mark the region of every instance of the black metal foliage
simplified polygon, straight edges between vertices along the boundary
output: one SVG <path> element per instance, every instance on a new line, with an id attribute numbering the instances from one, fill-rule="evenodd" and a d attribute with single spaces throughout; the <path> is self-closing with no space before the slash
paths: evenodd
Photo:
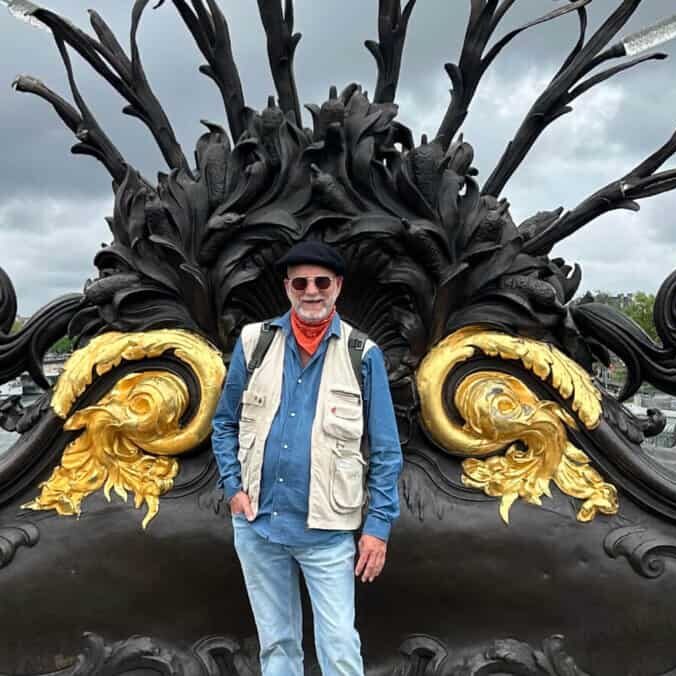
<path id="1" fill-rule="evenodd" d="M 99 635 L 88 633 L 84 634 L 84 650 L 68 667 L 41 676 L 89 676 L 95 674 L 102 676 L 122 676 L 132 673 L 151 673 L 160 676 L 235 676 L 260 674 L 256 657 L 243 650 L 238 642 L 233 639 L 219 636 L 210 636 L 198 641 L 189 649 L 181 648 L 168 642 L 148 637 L 135 636 L 123 641 L 108 643 Z"/>
<path id="2" fill-rule="evenodd" d="M 583 671 L 565 648 L 565 638 L 560 635 L 550 636 L 543 641 L 542 651 L 537 649 L 526 643 L 513 639 L 496 640 L 487 645 L 473 649 L 461 658 L 455 655 L 440 639 L 420 633 L 407 638 L 399 649 L 403 656 L 401 665 L 392 673 L 398 676 L 415 676 L 422 673 L 432 676 L 481 676 L 491 674 L 500 674 L 506 676 L 588 676 L 587 672 Z"/>
<path id="3" fill-rule="evenodd" d="M 212 636 L 199 640 L 188 650 L 173 643 L 149 637 L 134 636 L 126 640 L 110 643 L 97 634 L 85 633 L 84 638 L 84 650 L 69 667 L 40 676 L 88 676 L 95 673 L 104 676 L 123 676 L 132 672 L 157 674 L 163 676 L 256 676 L 261 672 L 256 654 L 258 646 L 255 639 L 247 640 L 243 646 L 232 638 Z M 514 639 L 501 639 L 472 650 L 471 654 L 461 658 L 452 654 L 448 647 L 438 639 L 424 634 L 409 636 L 399 648 L 401 658 L 394 657 L 392 667 L 384 667 L 391 676 L 417 676 L 424 673 L 433 676 L 480 676 L 494 673 L 517 676 L 587 676 L 566 649 L 564 636 L 556 635 L 544 639 L 541 650 Z"/>
<path id="4" fill-rule="evenodd" d="M 40 310 L 17 332 L 11 333 L 16 318 L 17 308 L 16 295 L 12 282 L 5 272 L 0 267 L 0 382 L 6 382 L 27 371 L 40 387 L 47 389 L 51 386 L 44 374 L 42 364 L 45 353 L 54 343 L 66 333 L 70 321 L 82 303 L 82 296 L 78 294 L 69 294 L 56 299 Z"/>
<path id="5" fill-rule="evenodd" d="M 639 208 L 635 200 L 676 187 L 675 172 L 657 170 L 676 150 L 674 139 L 617 182 L 603 188 L 571 212 L 544 211 L 516 225 L 500 192 L 541 134 L 554 120 L 571 110 L 570 103 L 597 84 L 645 60 L 665 56 L 656 53 L 597 72 L 599 66 L 626 54 L 622 43 L 607 47 L 639 6 L 641 0 L 624 0 L 592 36 L 587 37 L 587 0 L 568 2 L 493 41 L 514 0 L 471 0 L 469 21 L 458 64 L 445 66 L 453 85 L 449 108 L 434 139 L 415 144 L 409 130 L 398 121 L 395 100 L 407 30 L 416 1 L 379 0 L 378 42 L 366 42 L 379 71 L 374 102 L 354 83 L 339 92 L 334 86 L 323 105 L 309 105 L 313 129 L 303 128 L 292 63 L 301 36 L 294 32 L 293 2 L 258 2 L 277 93 L 259 113 L 246 106 L 226 19 L 216 0 L 171 0 L 208 63 L 200 69 L 216 83 L 222 95 L 230 132 L 209 121 L 195 149 L 195 167 L 189 164 L 144 73 L 135 35 L 149 0 L 136 0 L 132 9 L 131 54 L 127 55 L 99 14 L 89 14 L 96 39 L 48 10 L 38 9 L 33 15 L 52 30 L 67 71 L 76 108 L 33 78 L 20 77 L 15 86 L 46 99 L 80 140 L 73 152 L 93 155 L 105 165 L 114 180 L 115 210 L 109 222 L 114 239 L 95 256 L 100 277 L 86 284 L 83 302 L 70 321 L 70 334 L 84 340 L 100 331 L 180 327 L 198 331 L 229 352 L 242 324 L 280 313 L 287 304 L 272 264 L 292 243 L 305 238 L 323 239 L 343 251 L 349 267 L 340 308 L 343 314 L 377 341 L 386 353 L 393 389 L 409 382 L 416 365 L 433 344 L 454 329 L 479 322 L 555 344 L 588 368 L 611 348 L 630 362 L 631 377 L 625 395 L 643 378 L 666 385 L 671 377 L 673 320 L 663 319 L 663 347 L 648 346 L 632 325 L 588 306 L 572 310 L 569 304 L 580 284 L 581 270 L 547 254 L 553 245 L 602 213 L 615 208 Z M 501 51 L 523 31 L 573 12 L 579 17 L 579 37 L 563 64 L 532 108 L 485 185 L 479 185 L 472 147 L 458 133 L 484 73 Z M 154 187 L 123 159 L 93 117 L 77 88 L 68 57 L 72 48 L 128 102 L 124 112 L 140 119 L 151 131 L 170 169 Z M 411 387 L 401 410 L 415 408 L 415 393 Z M 667 292 L 659 298 L 657 313 L 666 314 Z"/>
<path id="6" fill-rule="evenodd" d="M 620 400 L 625 400 L 633 395 L 644 381 L 649 382 L 665 392 L 676 395 L 676 273 L 672 273 L 662 285 L 656 298 L 654 314 L 655 325 L 661 344 L 656 343 L 637 325 L 626 316 L 598 303 L 582 303 L 573 308 L 572 314 L 576 323 L 583 335 L 606 346 L 621 358 L 627 368 L 627 378 L 619 396 Z"/>

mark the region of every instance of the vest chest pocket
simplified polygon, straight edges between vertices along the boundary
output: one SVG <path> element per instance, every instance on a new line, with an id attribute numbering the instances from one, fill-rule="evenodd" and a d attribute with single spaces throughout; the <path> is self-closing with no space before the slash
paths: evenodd
<path id="1" fill-rule="evenodd" d="M 363 432 L 363 411 L 361 394 L 347 389 L 332 388 L 328 394 L 326 402 L 323 420 L 323 429 L 326 434 L 342 442 L 352 442 L 347 444 L 350 448 L 358 448 Z"/>
<path id="2" fill-rule="evenodd" d="M 346 456 L 334 454 L 331 472 L 331 482 L 330 493 L 332 506 L 336 512 L 341 513 L 351 512 L 361 508 L 365 502 L 364 477 L 366 463 L 360 455 L 353 454 Z"/>

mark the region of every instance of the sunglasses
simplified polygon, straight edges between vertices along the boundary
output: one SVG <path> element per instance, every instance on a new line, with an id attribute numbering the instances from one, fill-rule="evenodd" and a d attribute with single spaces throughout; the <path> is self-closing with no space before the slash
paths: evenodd
<path id="1" fill-rule="evenodd" d="M 328 276 L 306 277 L 299 276 L 291 279 L 290 283 L 293 289 L 297 291 L 304 291 L 307 287 L 310 281 L 314 281 L 315 287 L 319 290 L 323 291 L 328 289 L 334 279 Z"/>

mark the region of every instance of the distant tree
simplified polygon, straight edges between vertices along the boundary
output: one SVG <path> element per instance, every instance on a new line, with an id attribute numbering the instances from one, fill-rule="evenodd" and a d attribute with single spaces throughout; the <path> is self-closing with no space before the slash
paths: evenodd
<path id="1" fill-rule="evenodd" d="M 597 290 L 592 293 L 587 292 L 581 300 L 586 303 L 591 301 L 608 305 L 622 312 L 635 322 L 654 340 L 658 340 L 655 326 L 653 318 L 653 311 L 655 300 L 655 295 L 639 291 L 632 294 L 628 294 L 612 295 L 605 291 L 601 291 Z"/>
<path id="2" fill-rule="evenodd" d="M 623 311 L 640 326 L 654 340 L 658 340 L 656 329 L 653 318 L 653 311 L 655 300 L 655 295 L 642 292 L 637 292 L 632 295 L 632 300 Z"/>
<path id="3" fill-rule="evenodd" d="M 68 336 L 64 336 L 50 347 L 49 351 L 54 353 L 61 354 L 68 353 L 73 351 L 73 342 Z M 16 319 L 10 331 L 10 335 L 17 332 L 24 326 L 24 322 L 19 319 Z"/>
<path id="4" fill-rule="evenodd" d="M 65 336 L 51 346 L 50 351 L 58 354 L 62 354 L 71 352 L 73 348 L 73 344 L 71 339 L 67 336 Z"/>

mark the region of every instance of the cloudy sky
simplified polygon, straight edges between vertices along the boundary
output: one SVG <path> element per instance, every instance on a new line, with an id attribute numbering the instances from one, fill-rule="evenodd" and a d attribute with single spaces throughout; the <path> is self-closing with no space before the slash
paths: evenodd
<path id="1" fill-rule="evenodd" d="M 86 279 L 96 274 L 91 262 L 100 244 L 110 239 L 104 217 L 112 213 L 112 193 L 107 172 L 92 159 L 68 154 L 74 139 L 45 102 L 13 91 L 10 85 L 17 74 L 32 74 L 69 99 L 63 68 L 50 35 L 12 18 L 0 2 L 0 265 L 8 271 L 17 288 L 20 315 L 28 315 L 63 292 L 80 291 Z M 672 56 L 668 61 L 650 62 L 599 87 L 577 101 L 574 113 L 561 119 L 545 133 L 505 190 L 517 223 L 541 209 L 572 208 L 598 188 L 626 173 L 669 138 L 676 127 L 676 47 L 676 41 L 661 48 Z M 583 289 L 654 292 L 676 264 L 676 193 L 646 200 L 640 213 L 616 212 L 594 222 L 556 248 L 555 254 L 583 265 Z M 573 14 L 523 34 L 500 56 L 482 82 L 464 129 L 465 137 L 474 145 L 480 177 L 487 177 L 535 98 L 559 66 L 577 35 Z M 296 0 L 296 29 L 304 35 L 296 56 L 296 75 L 302 103 L 323 102 L 332 83 L 340 87 L 354 80 L 373 92 L 376 78 L 375 64 L 362 42 L 377 38 L 377 0 Z M 203 61 L 169 0 L 161 9 L 146 12 L 139 34 L 145 68 L 188 156 L 201 132 L 200 119 L 223 122 L 222 102 L 214 85 L 196 70 Z M 398 95 L 399 119 L 419 134 L 434 135 L 447 107 L 449 83 L 442 64 L 457 60 L 467 20 L 469 0 L 418 0 L 411 23 Z M 76 72 L 81 89 L 101 124 L 129 162 L 149 177 L 166 167 L 142 124 L 121 114 L 122 101 L 76 58 Z M 262 108 L 274 89 L 268 69 L 264 38 L 254 0 L 219 0 L 227 15 L 248 106 Z M 98 10 L 126 45 L 132 0 L 46 0 L 44 5 L 86 28 L 88 7 Z M 645 0 L 622 36 L 674 13 L 674 0 Z M 504 23 L 504 32 L 556 7 L 552 0 L 518 0 Z M 592 28 L 620 4 L 620 0 L 593 0 L 589 8 Z"/>

